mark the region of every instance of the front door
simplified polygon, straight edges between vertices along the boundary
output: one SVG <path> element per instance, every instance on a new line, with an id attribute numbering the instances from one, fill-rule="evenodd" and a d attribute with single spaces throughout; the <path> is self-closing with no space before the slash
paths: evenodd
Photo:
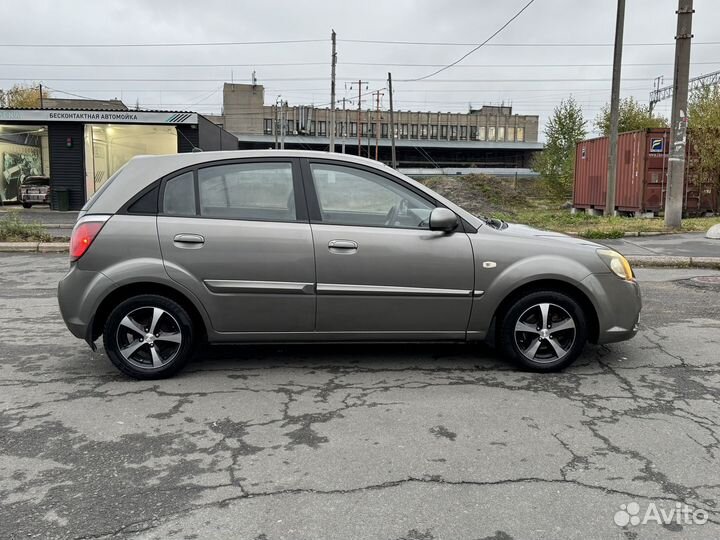
<path id="1" fill-rule="evenodd" d="M 265 333 L 300 333 L 313 331 L 315 315 L 315 273 L 312 238 L 297 162 L 292 160 L 244 161 L 210 163 L 164 181 L 161 191 L 162 206 L 157 223 L 160 242 L 166 269 L 170 277 L 190 290 L 200 299 L 207 310 L 214 329 L 219 332 L 250 333 L 261 339 Z"/>
<path id="2" fill-rule="evenodd" d="M 464 339 L 470 312 L 474 278 L 472 250 L 468 236 L 462 230 L 450 234 L 428 229 L 429 214 L 436 205 L 425 195 L 392 178 L 356 165 L 340 165 L 312 160 L 306 170 L 306 188 L 311 215 L 317 278 L 317 332 L 344 339 Z"/>

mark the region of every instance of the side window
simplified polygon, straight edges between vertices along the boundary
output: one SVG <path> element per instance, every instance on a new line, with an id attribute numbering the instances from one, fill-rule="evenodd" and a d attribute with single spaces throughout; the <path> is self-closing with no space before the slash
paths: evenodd
<path id="1" fill-rule="evenodd" d="M 163 199 L 163 213 L 171 215 L 190 216 L 196 215 L 196 208 L 194 184 L 193 172 L 186 172 L 167 181 L 165 185 Z"/>
<path id="2" fill-rule="evenodd" d="M 427 229 L 429 217 L 434 205 L 410 190 L 382 176 L 362 170 L 341 166 L 321 164 L 311 164 L 313 181 L 319 204 L 323 223 L 345 225 Z"/>
<path id="3" fill-rule="evenodd" d="M 250 163 L 220 165 L 203 168 L 198 171 L 198 181 L 201 216 L 245 220 L 296 221 L 296 213 L 292 169 L 291 163 Z"/>
<path id="4" fill-rule="evenodd" d="M 128 213 L 133 214 L 156 214 L 158 210 L 158 202 L 159 184 L 158 184 L 132 204 L 128 209 Z"/>

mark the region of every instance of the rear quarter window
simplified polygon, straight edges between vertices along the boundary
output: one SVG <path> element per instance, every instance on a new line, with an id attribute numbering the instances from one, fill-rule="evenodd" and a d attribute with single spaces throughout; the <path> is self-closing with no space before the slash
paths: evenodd
<path id="1" fill-rule="evenodd" d="M 158 205 L 159 183 L 157 184 L 128 207 L 128 213 L 133 214 L 156 214 L 158 210 Z"/>

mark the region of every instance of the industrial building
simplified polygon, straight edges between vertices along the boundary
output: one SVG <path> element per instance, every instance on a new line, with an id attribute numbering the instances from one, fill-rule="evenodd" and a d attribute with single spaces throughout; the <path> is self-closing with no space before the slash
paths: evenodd
<path id="1" fill-rule="evenodd" d="M 16 200 L 20 182 L 27 176 L 41 175 L 50 177 L 51 208 L 77 210 L 116 171 L 134 156 L 145 154 L 169 154 L 202 150 L 235 150 L 238 146 L 237 138 L 195 112 L 129 110 L 120 101 L 54 100 L 45 98 L 42 109 L 22 109 L 0 108 L 0 202 Z"/>
<path id="2" fill-rule="evenodd" d="M 395 140 L 399 168 L 425 167 L 528 168 L 533 155 L 544 147 L 538 140 L 538 115 L 514 115 L 510 106 L 485 106 L 464 113 L 426 112 L 399 110 L 394 112 Z M 276 147 L 284 139 L 284 147 L 320 150 L 328 150 L 330 142 L 331 108 L 302 105 L 265 104 L 265 88 L 259 84 L 239 84 L 225 83 L 223 90 L 223 113 L 209 118 L 237 137 L 241 148 L 255 149 Z M 389 110 L 351 109 L 340 100 L 336 109 L 335 151 L 358 154 L 375 159 L 377 145 L 379 160 L 389 163 L 391 158 L 390 117 Z M 366 103 L 371 106 L 369 94 Z"/>
<path id="3" fill-rule="evenodd" d="M 296 105 L 266 105 L 263 85 L 225 83 L 223 91 L 223 114 L 205 116 L 189 111 L 131 110 L 120 100 L 97 100 L 44 98 L 40 109 L 0 108 L 0 202 L 16 200 L 20 183 L 25 176 L 41 175 L 50 177 L 52 208 L 79 209 L 112 174 L 135 155 L 220 150 L 270 148 L 283 144 L 287 148 L 329 150 L 330 108 Z M 544 146 L 538 142 L 538 117 L 513 114 L 510 106 L 485 106 L 465 113 L 395 111 L 395 144 L 399 169 L 418 175 L 436 174 L 442 170 L 484 172 L 499 175 L 529 170 L 532 156 Z M 352 110 L 341 106 L 336 111 L 336 151 L 362 155 L 391 163 L 390 116 L 387 110 Z"/>

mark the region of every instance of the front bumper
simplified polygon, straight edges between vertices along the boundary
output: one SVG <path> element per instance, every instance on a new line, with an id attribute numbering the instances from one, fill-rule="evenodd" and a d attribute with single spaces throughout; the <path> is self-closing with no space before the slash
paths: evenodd
<path id="1" fill-rule="evenodd" d="M 635 336 L 638 330 L 639 319 L 642 303 L 640 288 L 637 282 L 624 280 L 612 273 L 592 274 L 583 280 L 583 285 L 591 292 L 598 318 L 598 331 L 597 344 L 603 344 L 617 342 L 630 339 Z"/>
<path id="2" fill-rule="evenodd" d="M 49 195 L 46 193 L 30 193 L 21 191 L 19 198 L 21 202 L 43 204 L 49 204 Z"/>

